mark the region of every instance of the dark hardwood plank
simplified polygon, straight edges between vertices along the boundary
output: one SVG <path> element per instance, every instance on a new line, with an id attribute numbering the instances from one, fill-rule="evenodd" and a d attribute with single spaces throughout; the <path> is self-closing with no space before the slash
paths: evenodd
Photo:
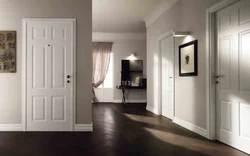
<path id="1" fill-rule="evenodd" d="M 93 114 L 94 132 L 86 132 L 82 133 L 72 132 L 62 132 L 58 133 L 44 132 L 0 132 L 0 156 L 51 156 L 112 156 L 183 156 L 246 156 L 248 155 L 216 141 L 210 141 L 177 125 L 173 124 L 169 119 L 159 116 L 157 116 L 145 110 L 146 105 L 130 104 L 125 105 L 117 104 L 93 104 Z"/>

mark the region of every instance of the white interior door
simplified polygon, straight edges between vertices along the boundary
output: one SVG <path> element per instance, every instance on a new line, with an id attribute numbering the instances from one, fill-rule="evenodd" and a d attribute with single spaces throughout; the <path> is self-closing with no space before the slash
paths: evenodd
<path id="1" fill-rule="evenodd" d="M 174 63 L 174 55 L 173 57 L 174 51 L 174 39 L 172 33 L 171 35 L 166 37 L 161 40 L 160 41 L 160 48 L 162 56 L 161 65 L 161 74 L 162 72 L 161 80 L 162 84 L 161 85 L 162 90 L 161 93 L 162 93 L 161 97 L 162 109 L 161 107 L 162 115 L 164 116 L 171 119 L 173 118 L 173 99 L 174 101 L 173 95 L 174 89 L 173 85 L 174 79 L 174 69 L 173 71 Z"/>
<path id="2" fill-rule="evenodd" d="M 73 126 L 73 74 L 73 31 L 74 33 L 73 21 L 61 20 L 29 20 L 26 27 L 27 35 L 27 87 L 27 131 L 71 131 Z"/>
<path id="3" fill-rule="evenodd" d="M 227 144 L 250 154 L 250 0 L 242 0 L 241 1 L 217 13 L 218 50 L 217 59 L 217 71 L 218 77 L 215 79 L 218 81 L 216 98 L 217 102 L 217 139 Z"/>

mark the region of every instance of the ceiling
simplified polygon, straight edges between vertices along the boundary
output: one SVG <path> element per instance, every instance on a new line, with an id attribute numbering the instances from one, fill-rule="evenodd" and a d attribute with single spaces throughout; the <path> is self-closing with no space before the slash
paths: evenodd
<path id="1" fill-rule="evenodd" d="M 162 1 L 163 0 L 93 0 L 93 32 L 117 32 L 121 33 L 134 32 L 132 33 L 137 32 L 137 33 L 146 31 L 144 20 L 147 15 L 153 11 L 153 9 L 157 7 Z"/>

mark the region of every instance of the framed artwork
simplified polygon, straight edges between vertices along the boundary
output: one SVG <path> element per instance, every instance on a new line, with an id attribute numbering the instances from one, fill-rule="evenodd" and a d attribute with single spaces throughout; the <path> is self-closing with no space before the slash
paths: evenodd
<path id="1" fill-rule="evenodd" d="M 128 70 L 133 71 L 142 71 L 143 69 L 143 60 L 131 60 L 130 59 L 129 64 L 130 69 Z"/>
<path id="2" fill-rule="evenodd" d="M 179 76 L 183 77 L 188 76 L 197 76 L 198 74 L 198 67 L 197 63 L 198 51 L 198 41 L 196 40 L 179 46 Z"/>
<path id="3" fill-rule="evenodd" d="M 143 76 L 143 74 L 138 72 L 131 72 L 130 74 L 131 86 L 141 86 L 141 80 Z"/>
<path id="4" fill-rule="evenodd" d="M 16 31 L 0 31 L 0 73 L 11 73 L 16 72 Z"/>

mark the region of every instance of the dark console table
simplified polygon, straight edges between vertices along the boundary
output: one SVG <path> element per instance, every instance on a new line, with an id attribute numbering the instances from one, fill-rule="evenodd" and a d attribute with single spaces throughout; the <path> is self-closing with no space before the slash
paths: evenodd
<path id="1" fill-rule="evenodd" d="M 143 60 L 122 60 L 121 63 L 121 81 L 120 86 L 116 86 L 116 88 L 122 90 L 122 103 L 125 104 L 126 104 L 126 98 L 125 91 L 128 90 L 145 89 L 146 89 L 146 78 L 143 78 Z M 137 78 L 137 81 L 140 77 L 140 82 L 136 81 Z M 135 84 L 137 85 L 134 85 Z"/>
<path id="2" fill-rule="evenodd" d="M 127 103 L 126 100 L 125 90 L 138 89 L 146 89 L 146 86 L 116 86 L 116 88 L 122 90 L 122 97 L 123 95 L 122 99 L 122 103 L 125 104 Z"/>

